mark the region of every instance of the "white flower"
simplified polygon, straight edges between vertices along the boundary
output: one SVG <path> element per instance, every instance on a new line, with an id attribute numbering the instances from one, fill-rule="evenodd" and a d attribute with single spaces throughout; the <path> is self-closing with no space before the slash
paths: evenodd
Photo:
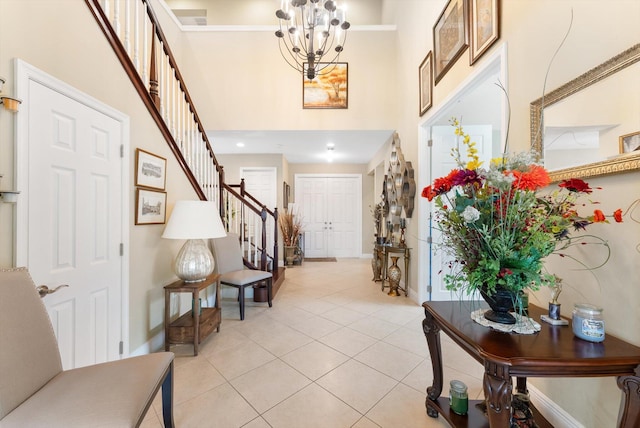
<path id="1" fill-rule="evenodd" d="M 466 223 L 472 223 L 479 219 L 480 217 L 480 213 L 477 209 L 472 206 L 467 206 L 464 210 L 462 214 L 463 217 Z"/>

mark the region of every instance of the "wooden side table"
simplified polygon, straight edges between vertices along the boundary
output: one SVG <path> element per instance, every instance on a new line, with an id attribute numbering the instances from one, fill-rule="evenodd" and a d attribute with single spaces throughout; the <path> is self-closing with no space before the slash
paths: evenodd
<path id="1" fill-rule="evenodd" d="M 533 335 L 507 334 L 479 325 L 471 320 L 469 307 L 487 307 L 483 302 L 434 302 L 423 302 L 425 313 L 423 328 L 428 343 L 433 369 L 433 384 L 427 388 L 426 410 L 428 415 L 434 418 L 441 414 L 453 427 L 494 427 L 501 428 L 510 426 L 512 395 L 512 376 L 517 378 L 516 388 L 519 393 L 526 393 L 526 377 L 585 377 L 616 376 L 618 385 L 623 394 L 618 423 L 619 428 L 640 428 L 640 348 L 608 334 L 602 343 L 592 343 L 574 337 L 571 326 L 553 326 L 541 322 L 541 331 Z M 469 400 L 469 415 L 460 416 L 450 411 L 448 399 L 440 396 L 443 389 L 443 364 L 440 340 L 440 331 L 444 332 L 460 347 L 485 367 L 483 386 L 488 419 L 475 405 L 479 401 Z M 532 407 L 536 422 L 540 428 L 553 427 Z M 530 304 L 529 315 L 536 320 L 546 311 Z"/>
<path id="2" fill-rule="evenodd" d="M 171 344 L 178 344 L 193 343 L 194 349 L 194 356 L 198 356 L 198 346 L 215 328 L 219 333 L 221 321 L 221 311 L 219 302 L 220 298 L 220 274 L 212 274 L 204 280 L 199 282 L 187 282 L 180 280 L 174 282 L 164 287 L 165 291 L 165 315 L 164 319 L 165 329 L 165 351 L 169 351 Z M 193 310 L 187 312 L 172 322 L 170 322 L 170 299 L 171 293 L 191 293 L 193 301 Z M 199 293 L 203 290 L 215 284 L 216 290 L 215 306 L 212 308 L 205 307 L 201 309 L 200 304 Z"/>

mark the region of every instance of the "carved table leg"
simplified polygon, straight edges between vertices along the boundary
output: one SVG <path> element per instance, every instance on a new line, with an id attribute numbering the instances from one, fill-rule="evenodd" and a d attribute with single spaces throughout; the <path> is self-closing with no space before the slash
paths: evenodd
<path id="1" fill-rule="evenodd" d="M 433 375 L 433 385 L 427 388 L 427 396 L 425 403 L 427 413 L 429 417 L 437 418 L 438 414 L 437 410 L 431 406 L 431 401 L 437 400 L 442 392 L 443 384 L 443 374 L 440 335 L 439 336 L 440 328 L 435 322 L 431 314 L 425 308 L 425 318 L 423 321 L 423 330 L 427 341 L 432 363 Z"/>
<path id="2" fill-rule="evenodd" d="M 488 417 L 491 427 L 509 427 L 511 414 L 511 400 L 512 382 L 508 367 L 491 361 L 485 361 L 485 371 L 483 385 L 484 393 L 486 400 Z"/>
<path id="3" fill-rule="evenodd" d="M 640 366 L 638 366 L 635 371 L 635 375 L 629 376 L 621 376 L 617 378 L 618 387 L 622 390 L 624 394 L 622 400 L 617 426 L 620 428 L 635 428 L 640 427 Z"/>

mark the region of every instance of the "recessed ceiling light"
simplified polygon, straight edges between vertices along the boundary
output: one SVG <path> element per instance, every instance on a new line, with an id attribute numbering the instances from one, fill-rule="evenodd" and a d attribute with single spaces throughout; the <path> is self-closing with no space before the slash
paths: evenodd
<path id="1" fill-rule="evenodd" d="M 335 144 L 331 142 L 330 141 L 327 145 L 327 150 L 333 150 L 335 146 Z"/>
<path id="2" fill-rule="evenodd" d="M 241 148 L 245 146 L 246 145 L 242 142 L 239 142 L 235 145 L 240 148 Z"/>

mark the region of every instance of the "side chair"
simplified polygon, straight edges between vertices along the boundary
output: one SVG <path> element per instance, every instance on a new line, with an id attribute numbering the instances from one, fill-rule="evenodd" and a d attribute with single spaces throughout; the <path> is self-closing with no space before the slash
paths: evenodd
<path id="1" fill-rule="evenodd" d="M 215 271 L 221 275 L 220 280 L 221 284 L 237 288 L 239 292 L 240 319 L 244 321 L 245 311 L 245 288 L 259 284 L 266 283 L 269 307 L 272 307 L 272 273 L 260 270 L 247 268 L 244 266 L 242 250 L 240 246 L 239 235 L 232 233 L 228 233 L 226 237 L 211 239 L 211 245 L 215 261 Z"/>
<path id="2" fill-rule="evenodd" d="M 173 352 L 162 352 L 63 371 L 57 341 L 47 311 L 26 268 L 0 269 L 0 428 L 42 428 L 139 427 L 158 390 L 162 387 L 163 418 L 165 427 L 174 428 L 172 409 L 173 393 Z"/>

